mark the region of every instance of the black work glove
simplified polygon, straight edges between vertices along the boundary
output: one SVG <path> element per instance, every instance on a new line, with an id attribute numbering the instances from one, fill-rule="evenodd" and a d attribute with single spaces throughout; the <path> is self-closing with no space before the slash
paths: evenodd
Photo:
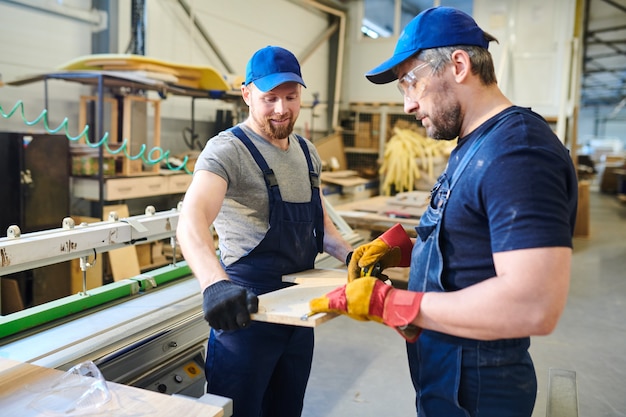
<path id="1" fill-rule="evenodd" d="M 217 330 L 225 330 L 230 331 L 247 327 L 250 323 L 251 319 L 250 314 L 258 312 L 258 297 L 250 291 L 228 280 L 222 280 L 211 285 L 204 290 L 203 295 L 203 305 L 204 317 L 211 327 Z"/>

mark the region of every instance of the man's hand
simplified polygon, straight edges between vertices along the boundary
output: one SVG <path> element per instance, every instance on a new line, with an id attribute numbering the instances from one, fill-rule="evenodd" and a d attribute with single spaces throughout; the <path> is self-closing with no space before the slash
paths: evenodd
<path id="1" fill-rule="evenodd" d="M 423 293 L 396 289 L 373 277 L 363 277 L 335 289 L 324 296 L 310 301 L 311 313 L 332 312 L 346 315 L 356 320 L 366 321 L 370 320 L 385 324 L 396 329 L 408 342 L 415 342 L 419 335 L 420 329 L 411 323 L 418 316 Z"/>
<path id="2" fill-rule="evenodd" d="M 379 237 L 371 242 L 360 246 L 353 251 L 348 266 L 348 281 L 350 282 L 361 277 L 364 268 L 373 268 L 376 263 L 380 264 L 381 269 L 398 266 L 406 267 L 410 266 L 412 248 L 413 244 L 403 227 L 398 223 L 385 232 Z"/>
<path id="3" fill-rule="evenodd" d="M 204 290 L 203 295 L 203 305 L 204 317 L 211 327 L 218 330 L 225 330 L 230 331 L 247 327 L 250 323 L 251 319 L 250 314 L 258 312 L 258 297 L 250 291 L 228 280 L 221 280 L 211 285 Z"/>

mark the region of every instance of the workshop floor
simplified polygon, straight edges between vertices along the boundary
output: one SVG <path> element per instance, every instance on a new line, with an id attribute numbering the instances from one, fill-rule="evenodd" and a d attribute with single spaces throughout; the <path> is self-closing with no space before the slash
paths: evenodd
<path id="1" fill-rule="evenodd" d="M 538 376 L 539 392 L 533 417 L 545 417 L 549 368 L 557 368 L 576 371 L 580 417 L 626 416 L 626 397 L 624 389 L 626 382 L 626 206 L 612 196 L 592 191 L 590 201 L 591 233 L 589 238 L 576 238 L 574 244 L 573 271 L 568 305 L 557 328 L 550 336 L 533 338 L 531 349 Z M 375 323 L 353 321 L 342 316 L 316 328 L 316 347 L 312 372 L 305 401 L 303 417 L 388 416 L 415 416 L 414 393 L 409 377 L 403 340 L 393 330 Z"/>

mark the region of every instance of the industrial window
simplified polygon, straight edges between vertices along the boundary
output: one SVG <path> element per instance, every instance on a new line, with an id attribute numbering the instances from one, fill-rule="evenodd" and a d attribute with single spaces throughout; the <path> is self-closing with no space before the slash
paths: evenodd
<path id="1" fill-rule="evenodd" d="M 362 36 L 373 39 L 397 36 L 410 20 L 422 11 L 430 7 L 437 6 L 445 6 L 457 8 L 471 15 L 473 6 L 473 0 L 363 0 L 363 16 L 361 28 Z"/>

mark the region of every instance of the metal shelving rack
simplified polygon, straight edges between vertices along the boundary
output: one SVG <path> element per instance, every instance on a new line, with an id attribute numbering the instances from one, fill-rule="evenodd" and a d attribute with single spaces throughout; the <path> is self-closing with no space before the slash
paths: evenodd
<path id="1" fill-rule="evenodd" d="M 7 85 L 18 86 L 40 81 L 44 82 L 44 96 L 45 108 L 48 109 L 48 80 L 60 80 L 94 86 L 96 98 L 95 103 L 95 130 L 98 140 L 105 135 L 104 122 L 104 108 L 105 88 L 123 90 L 129 94 L 150 91 L 156 91 L 161 98 L 165 98 L 170 95 L 186 96 L 192 98 L 191 123 L 193 133 L 195 116 L 194 112 L 195 108 L 194 104 L 196 99 L 240 100 L 240 92 L 235 90 L 227 91 L 203 90 L 185 87 L 132 74 L 127 74 L 122 71 L 88 71 L 64 71 L 54 72 L 23 78 L 7 83 Z M 103 149 L 99 146 L 98 157 L 98 171 L 99 197 L 97 209 L 93 215 L 102 218 L 104 203 L 104 182 L 105 178 L 103 168 L 104 160 Z"/>
<path id="2" fill-rule="evenodd" d="M 344 122 L 343 138 L 348 168 L 358 171 L 361 175 L 372 176 L 377 175 L 386 143 L 393 134 L 392 130 L 397 120 L 404 120 L 410 123 L 418 123 L 413 116 L 404 113 L 402 105 L 396 104 L 355 103 L 350 105 L 349 110 L 345 113 Z"/>

